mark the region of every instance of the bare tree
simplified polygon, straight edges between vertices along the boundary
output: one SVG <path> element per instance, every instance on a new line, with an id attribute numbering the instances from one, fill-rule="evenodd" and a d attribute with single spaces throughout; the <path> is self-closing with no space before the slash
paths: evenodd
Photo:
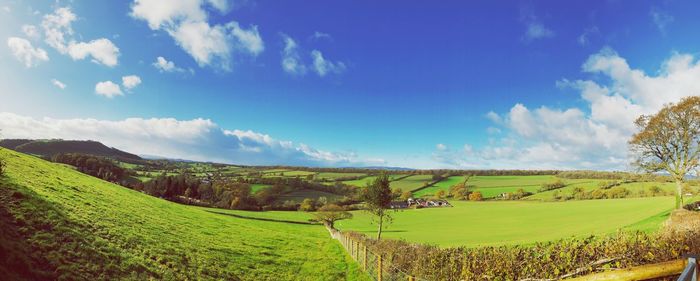
<path id="1" fill-rule="evenodd" d="M 692 171 L 698 168 L 700 152 L 700 97 L 694 96 L 682 99 L 679 103 L 665 105 L 656 115 L 644 115 L 639 117 L 634 124 L 641 130 L 633 136 L 629 143 L 631 151 L 635 158 L 633 165 L 649 173 L 665 171 L 673 178 L 677 185 L 676 200 L 676 209 L 681 208 L 683 203 L 683 183 L 687 175 Z"/>

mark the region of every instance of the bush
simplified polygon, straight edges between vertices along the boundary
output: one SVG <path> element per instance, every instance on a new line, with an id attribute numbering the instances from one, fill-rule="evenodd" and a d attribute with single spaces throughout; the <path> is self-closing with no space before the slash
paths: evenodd
<path id="1" fill-rule="evenodd" d="M 0 159 L 0 176 L 2 176 L 4 172 L 5 168 L 5 164 L 6 165 L 4 160 L 2 159 Z"/>
<path id="2" fill-rule="evenodd" d="M 482 201 L 483 199 L 482 193 L 478 191 L 470 193 L 468 197 L 470 201 Z"/>

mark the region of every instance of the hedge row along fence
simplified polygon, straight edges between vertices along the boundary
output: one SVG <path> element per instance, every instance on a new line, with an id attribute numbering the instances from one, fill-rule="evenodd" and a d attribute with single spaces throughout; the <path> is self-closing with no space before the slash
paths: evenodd
<path id="1" fill-rule="evenodd" d="M 526 246 L 511 246 L 468 248 L 464 247 L 452 248 L 440 248 L 435 246 L 415 244 L 397 240 L 375 240 L 354 232 L 342 233 L 332 230 L 331 234 L 340 241 L 354 259 L 373 277 L 378 280 L 378 271 L 382 272 L 382 280 L 556 280 L 614 269 L 619 269 L 679 259 L 688 254 L 700 252 L 700 228 L 682 231 L 670 230 L 654 233 L 635 232 L 631 233 L 620 232 L 604 237 L 590 237 L 582 239 L 568 239 Z"/>

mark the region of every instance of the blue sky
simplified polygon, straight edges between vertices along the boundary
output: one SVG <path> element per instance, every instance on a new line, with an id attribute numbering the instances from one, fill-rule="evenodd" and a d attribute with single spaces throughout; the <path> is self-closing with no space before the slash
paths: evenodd
<path id="1" fill-rule="evenodd" d="M 698 92 L 700 68 L 697 64 L 700 20 L 694 13 L 700 5 L 689 1 L 511 1 L 505 2 L 481 1 L 305 1 L 148 0 L 142 1 L 0 1 L 0 37 L 7 43 L 0 46 L 0 104 L 2 136 L 11 137 L 95 139 L 136 153 L 244 164 L 274 164 L 332 166 L 384 165 L 423 168 L 504 168 L 627 169 L 626 139 L 635 131 L 630 121 L 640 114 L 651 114 L 664 104 Z"/>

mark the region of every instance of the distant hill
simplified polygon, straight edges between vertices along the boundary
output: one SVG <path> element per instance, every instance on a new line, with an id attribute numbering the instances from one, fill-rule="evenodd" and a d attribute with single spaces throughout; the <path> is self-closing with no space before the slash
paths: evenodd
<path id="1" fill-rule="evenodd" d="M 17 139 L 5 139 L 0 141 L 0 147 L 11 149 L 20 152 L 48 157 L 61 153 L 75 153 L 88 154 L 92 155 L 110 157 L 118 159 L 141 160 L 142 158 L 137 155 L 122 151 L 115 148 L 108 147 L 101 143 L 96 141 L 66 140 L 39 140 Z"/>

